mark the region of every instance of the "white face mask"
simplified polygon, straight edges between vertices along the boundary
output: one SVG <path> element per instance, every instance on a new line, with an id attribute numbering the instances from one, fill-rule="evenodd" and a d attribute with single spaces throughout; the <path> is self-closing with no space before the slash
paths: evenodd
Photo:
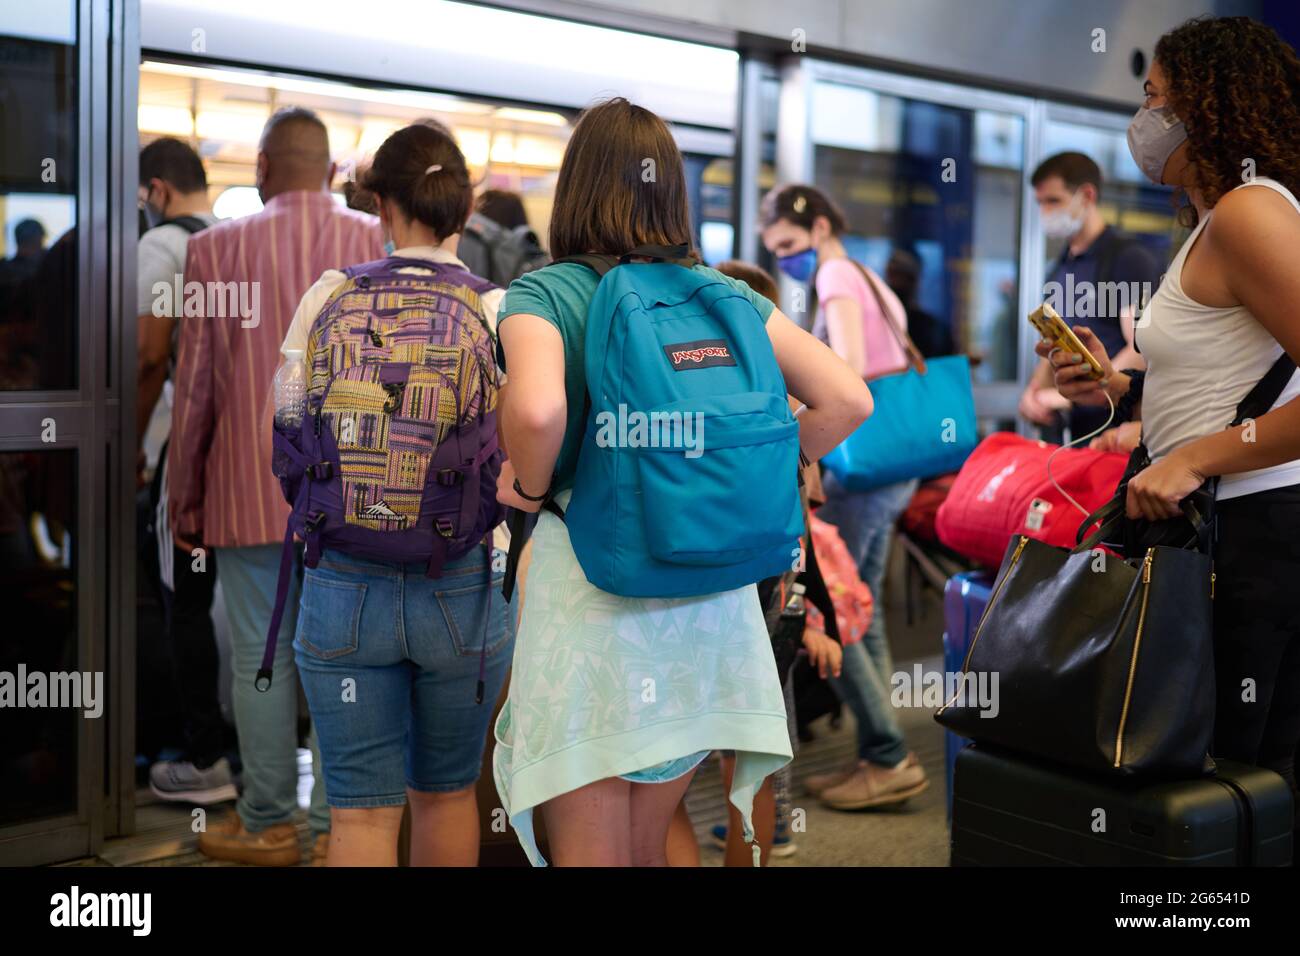
<path id="1" fill-rule="evenodd" d="M 1148 108 L 1140 107 L 1130 123 L 1127 135 L 1128 146 L 1135 162 L 1145 175 L 1155 184 L 1162 184 L 1164 168 L 1170 156 L 1188 138 L 1184 125 L 1167 107 Z"/>
<path id="2" fill-rule="evenodd" d="M 1044 234 L 1049 240 L 1070 239 L 1081 230 L 1086 217 L 1077 191 L 1067 207 L 1051 210 L 1040 215 Z"/>

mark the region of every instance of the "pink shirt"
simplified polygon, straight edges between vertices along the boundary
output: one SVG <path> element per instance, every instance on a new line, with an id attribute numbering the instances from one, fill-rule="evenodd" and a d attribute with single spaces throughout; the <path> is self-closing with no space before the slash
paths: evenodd
<path id="1" fill-rule="evenodd" d="M 202 284 L 202 316 L 186 308 L 179 321 L 180 329 L 171 440 L 168 455 L 169 512 L 174 533 L 218 547 L 238 547 L 281 542 L 290 510 L 270 466 L 271 383 L 280 358 L 280 347 L 301 298 L 324 271 L 382 258 L 382 230 L 376 217 L 342 207 L 325 191 L 292 191 L 272 197 L 258 214 L 219 223 L 190 238 L 184 274 L 187 301 L 194 282 Z"/>
<path id="2" fill-rule="evenodd" d="M 862 314 L 868 379 L 900 370 L 907 365 L 907 356 L 896 335 L 887 327 L 876 297 L 868 286 L 861 270 L 850 259 L 830 259 L 820 266 L 816 274 L 816 289 L 819 306 L 812 331 L 815 336 L 829 344 L 825 307 L 833 298 L 848 298 L 860 304 Z M 891 314 L 890 318 L 899 329 L 907 330 L 906 310 L 896 295 L 879 276 L 867 269 L 876 290 Z"/>

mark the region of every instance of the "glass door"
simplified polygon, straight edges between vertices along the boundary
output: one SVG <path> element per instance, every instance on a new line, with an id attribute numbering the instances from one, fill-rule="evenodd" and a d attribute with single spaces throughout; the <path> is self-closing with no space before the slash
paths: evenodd
<path id="1" fill-rule="evenodd" d="M 0 14 L 0 602 L 5 611 L 0 630 L 0 864 L 39 863 L 91 853 L 105 831 L 121 825 L 112 793 L 118 774 L 105 764 L 110 732 L 131 733 L 110 702 L 122 696 L 109 687 L 120 668 L 123 602 L 115 599 L 126 573 L 115 557 L 124 553 L 120 445 L 120 316 L 112 297 L 123 295 L 122 282 L 111 281 L 112 267 L 122 268 L 122 251 L 108 241 L 121 215 L 109 169 L 124 144 L 110 140 L 108 109 L 110 68 L 111 32 L 125 22 L 125 7 L 105 0 L 54 0 L 39 4 L 6 4 Z"/>
<path id="2" fill-rule="evenodd" d="M 1164 267 L 1169 263 L 1187 232 L 1176 225 L 1170 187 L 1152 184 L 1133 161 L 1127 142 L 1127 127 L 1132 116 L 1059 104 L 1047 104 L 1040 154 L 1036 162 L 1063 151 L 1078 151 L 1092 158 L 1100 167 L 1103 179 L 1100 209 L 1107 223 L 1140 240 Z M 1049 244 L 1045 251 L 1048 261 L 1056 258 L 1061 248 Z"/>
<path id="3" fill-rule="evenodd" d="M 1024 98 L 824 62 L 793 60 L 784 67 L 777 155 L 780 182 L 808 181 L 832 195 L 850 222 L 845 244 L 851 256 L 910 292 L 915 312 L 923 313 L 925 323 L 912 322 L 931 342 L 917 341 L 929 354 L 962 353 L 971 357 L 977 412 L 986 427 L 1005 427 L 1014 419 L 1026 303 L 1024 217 L 1028 202 L 1025 172 L 1033 102 Z"/>

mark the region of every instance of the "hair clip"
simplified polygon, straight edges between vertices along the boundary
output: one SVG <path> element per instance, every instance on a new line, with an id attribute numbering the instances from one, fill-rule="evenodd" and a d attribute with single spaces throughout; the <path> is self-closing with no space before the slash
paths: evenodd
<path id="1" fill-rule="evenodd" d="M 425 171 L 425 175 L 435 172 L 440 171 L 443 167 L 439 164 L 433 164 L 428 167 Z"/>
<path id="2" fill-rule="evenodd" d="M 802 213 L 806 210 L 807 201 L 806 196 L 800 194 L 795 197 L 792 206 L 792 208 L 795 213 Z"/>

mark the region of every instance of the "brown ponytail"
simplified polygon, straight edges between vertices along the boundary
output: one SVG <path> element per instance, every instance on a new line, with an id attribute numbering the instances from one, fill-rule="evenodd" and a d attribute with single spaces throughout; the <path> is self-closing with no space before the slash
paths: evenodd
<path id="1" fill-rule="evenodd" d="M 471 212 L 473 200 L 471 181 L 464 157 L 452 136 L 446 129 L 423 123 L 417 123 L 399 130 L 388 137 L 376 152 L 370 167 L 362 176 L 361 187 L 381 199 L 396 203 L 406 216 L 432 229 L 439 241 L 462 230 Z"/>

